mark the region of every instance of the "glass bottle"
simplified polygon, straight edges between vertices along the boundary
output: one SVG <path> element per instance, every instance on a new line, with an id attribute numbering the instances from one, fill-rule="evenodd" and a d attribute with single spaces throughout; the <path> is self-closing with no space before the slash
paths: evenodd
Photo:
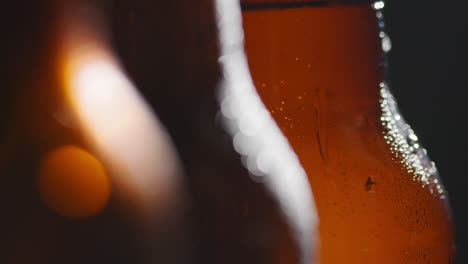
<path id="1" fill-rule="evenodd" d="M 266 106 L 297 154 L 308 175 L 315 197 L 319 219 L 319 253 L 320 263 L 454 263 L 454 246 L 450 214 L 446 194 L 433 163 L 428 158 L 417 137 L 400 114 L 385 77 L 385 53 L 390 50 L 391 44 L 384 30 L 383 12 L 384 2 L 356 1 L 242 0 L 242 15 L 245 38 L 245 50 L 253 83 Z"/>
<path id="2" fill-rule="evenodd" d="M 180 163 L 170 138 L 155 114 L 147 105 L 126 76 L 110 43 L 105 23 L 105 6 L 100 1 L 29 1 L 25 3 L 10 0 L 2 11 L 11 25 L 6 32 L 10 37 L 5 46 L 9 60 L 1 62 L 7 76 L 2 87 L 1 116 L 0 151 L 0 206 L 2 210 L 0 220 L 0 263 L 8 264 L 47 263 L 152 263 L 158 261 L 166 263 L 183 263 L 186 253 L 184 220 L 185 204 Z"/>

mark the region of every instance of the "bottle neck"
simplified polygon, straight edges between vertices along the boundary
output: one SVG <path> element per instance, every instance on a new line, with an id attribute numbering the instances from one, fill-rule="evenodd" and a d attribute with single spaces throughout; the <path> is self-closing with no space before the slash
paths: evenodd
<path id="1" fill-rule="evenodd" d="M 243 12 L 243 20 L 245 33 L 245 44 L 250 70 L 256 86 L 263 99 L 270 109 L 281 108 L 281 105 L 273 105 L 278 97 L 282 97 L 284 103 L 295 102 L 300 103 L 303 99 L 317 101 L 330 108 L 341 108 L 347 105 L 368 104 L 372 108 L 378 107 L 379 84 L 383 79 L 383 70 L 381 66 L 382 54 L 381 46 L 378 35 L 379 31 L 374 10 L 369 6 L 333 6 L 329 7 L 250 10 Z"/>

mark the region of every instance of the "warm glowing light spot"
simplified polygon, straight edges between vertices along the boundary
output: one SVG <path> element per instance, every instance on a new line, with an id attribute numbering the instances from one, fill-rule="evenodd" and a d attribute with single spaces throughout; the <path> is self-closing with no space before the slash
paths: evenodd
<path id="1" fill-rule="evenodd" d="M 56 148 L 44 155 L 41 161 L 39 171 L 38 186 L 41 198 L 50 209 L 63 216 L 71 218 L 86 218 L 97 214 L 104 208 L 108 201 L 110 194 L 110 181 L 100 161 L 86 151 L 76 146 L 69 145 Z"/>

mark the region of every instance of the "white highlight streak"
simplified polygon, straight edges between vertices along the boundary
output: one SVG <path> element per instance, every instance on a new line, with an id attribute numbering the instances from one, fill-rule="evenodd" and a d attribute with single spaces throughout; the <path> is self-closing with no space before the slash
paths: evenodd
<path id="1" fill-rule="evenodd" d="M 69 69 L 67 79 L 69 93 L 84 130 L 95 148 L 111 167 L 114 179 L 126 192 L 130 192 L 130 197 L 136 198 L 139 205 L 145 208 L 154 208 L 167 203 L 174 191 L 176 164 L 175 155 L 168 143 L 169 139 L 151 111 L 134 87 L 122 72 L 117 62 L 107 52 L 103 52 L 97 48 L 97 50 L 92 49 L 74 53 L 72 48 L 69 54 Z"/>
<path id="2" fill-rule="evenodd" d="M 272 118 L 257 93 L 249 73 L 246 55 L 243 50 L 243 40 L 242 17 L 239 2 L 235 0 L 217 0 L 218 22 L 222 55 L 219 59 L 223 69 L 224 79 L 221 85 L 220 101 L 225 127 L 234 138 L 234 145 L 236 150 L 243 155 L 243 159 L 253 177 L 260 177 L 277 197 L 292 226 L 296 229 L 296 238 L 301 246 L 301 262 L 305 264 L 313 263 L 314 257 L 311 252 L 315 247 L 316 243 L 315 230 L 318 221 L 310 187 L 306 174 L 289 144 Z"/>

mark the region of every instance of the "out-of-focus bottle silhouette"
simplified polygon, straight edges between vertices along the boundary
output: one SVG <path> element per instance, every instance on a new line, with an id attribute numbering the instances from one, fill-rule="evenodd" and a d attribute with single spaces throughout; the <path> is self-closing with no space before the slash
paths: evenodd
<path id="1" fill-rule="evenodd" d="M 385 80 L 385 52 L 389 50 L 391 44 L 383 29 L 383 1 L 318 1 L 244 0 L 243 5 L 243 25 L 245 32 L 245 47 L 254 84 L 271 114 L 292 145 L 307 173 L 314 192 L 319 218 L 320 248 L 319 253 L 320 263 L 454 263 L 454 246 L 450 215 L 446 195 L 434 165 L 427 157 L 416 136 L 401 116 Z"/>
<path id="2" fill-rule="evenodd" d="M 30 1 L 26 3 L 10 1 L 0 13 L 11 26 L 6 28 L 7 41 L 2 43 L 1 50 L 6 53 L 2 62 L 2 73 L 6 73 L 1 90 L 0 183 L 0 263 L 153 263 L 159 261 L 166 263 L 184 263 L 188 257 L 185 244 L 184 205 L 185 190 L 181 183 L 182 173 L 177 155 L 166 131 L 123 72 L 109 42 L 105 22 L 104 10 L 109 10 L 96 1 Z"/>
<path id="3" fill-rule="evenodd" d="M 229 20 L 231 14 L 241 15 L 238 1 L 123 1 L 51 1 L 9 4 L 7 19 L 22 21 L 8 30 L 13 38 L 5 45 L 6 55 L 15 63 L 5 69 L 7 77 L 2 103 L 0 144 L 0 206 L 2 210 L 0 221 L 0 263 L 208 263 L 311 263 L 313 259 L 315 212 L 305 172 L 253 88 L 248 97 L 228 95 L 236 92 L 238 79 L 227 65 L 235 59 L 229 51 L 242 52 L 241 44 L 233 46 L 225 39 L 232 29 L 240 30 L 241 20 Z M 246 117 L 236 110 L 249 108 L 259 110 Z M 255 120 L 262 120 L 262 130 L 255 128 Z M 226 99 L 233 105 L 226 111 Z M 236 36 L 234 45 L 242 40 Z M 230 8 L 221 8 L 228 2 Z"/>
<path id="4" fill-rule="evenodd" d="M 272 119 L 267 118 L 264 126 L 272 128 L 263 131 L 251 130 L 252 122 L 268 116 L 268 111 L 262 106 L 259 98 L 226 95 L 237 89 L 237 85 L 243 82 L 243 76 L 233 76 L 234 69 L 226 64 L 236 60 L 231 54 L 242 51 L 242 43 L 237 33 L 241 28 L 241 20 L 231 20 L 232 15 L 240 17 L 240 2 L 231 0 L 173 1 L 116 1 L 113 22 L 114 39 L 118 52 L 129 75 L 156 112 L 172 137 L 181 159 L 186 176 L 191 206 L 189 217 L 193 220 L 189 227 L 193 232 L 191 252 L 195 263 L 311 263 L 315 224 L 315 213 L 305 173 Z M 240 107 L 245 109 L 258 106 L 259 111 L 249 113 L 248 117 L 225 113 Z M 266 163 L 273 161 L 277 168 L 263 172 L 259 172 L 258 163 L 263 157 Z M 226 96 L 245 105 L 231 106 L 226 112 Z M 261 156 L 271 152 L 267 145 L 275 146 L 273 157 Z M 254 152 L 242 151 L 250 147 Z M 226 36 L 231 39 L 234 45 L 226 40 Z"/>

